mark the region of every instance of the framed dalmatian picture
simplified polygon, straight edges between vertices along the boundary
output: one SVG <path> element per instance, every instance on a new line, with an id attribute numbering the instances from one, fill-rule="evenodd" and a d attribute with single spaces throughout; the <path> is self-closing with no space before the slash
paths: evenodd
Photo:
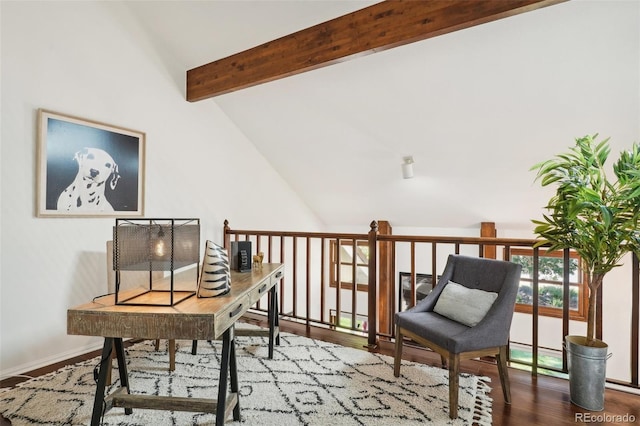
<path id="1" fill-rule="evenodd" d="M 40 109 L 38 115 L 37 217 L 124 217 L 144 215 L 144 189 L 145 133 Z"/>

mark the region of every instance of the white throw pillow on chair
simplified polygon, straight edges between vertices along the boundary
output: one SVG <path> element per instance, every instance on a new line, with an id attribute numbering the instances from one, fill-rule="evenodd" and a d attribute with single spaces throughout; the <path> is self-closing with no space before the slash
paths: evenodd
<path id="1" fill-rule="evenodd" d="M 433 310 L 437 313 L 450 319 L 468 326 L 473 327 L 482 320 L 498 296 L 498 293 L 485 291 L 477 289 L 471 289 L 452 281 L 449 281 L 440 295 Z"/>

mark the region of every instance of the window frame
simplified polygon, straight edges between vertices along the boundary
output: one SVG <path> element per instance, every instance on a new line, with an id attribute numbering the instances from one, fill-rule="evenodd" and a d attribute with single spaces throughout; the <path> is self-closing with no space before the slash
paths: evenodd
<path id="1" fill-rule="evenodd" d="M 578 309 L 576 310 L 569 308 L 569 316 L 570 320 L 586 322 L 587 318 L 588 302 L 589 295 L 588 294 L 587 277 L 582 266 L 582 261 L 576 252 L 570 251 L 569 255 L 571 259 L 577 259 L 581 278 L 580 283 L 570 283 L 570 287 L 577 287 L 582 296 L 578 298 Z M 563 308 L 543 306 L 539 304 L 538 309 L 539 316 L 543 316 L 557 318 L 562 318 L 563 314 Z M 533 257 L 535 249 L 515 248 L 510 250 L 509 256 L 511 261 L 514 255 Z M 533 314 L 533 305 L 517 303 L 516 301 L 515 312 Z M 564 255 L 563 251 L 543 252 L 538 253 L 539 258 L 546 257 L 557 257 L 562 258 Z M 544 284 L 559 285 L 563 288 L 563 283 L 556 284 L 547 282 L 541 283 L 538 284 Z M 521 278 L 520 281 L 533 282 L 533 279 Z"/>
<path id="2" fill-rule="evenodd" d="M 337 287 L 337 266 L 348 266 L 353 268 L 353 257 L 351 262 L 341 261 L 338 265 L 337 258 L 339 252 L 337 249 L 337 240 L 333 239 L 330 242 L 330 276 L 329 285 L 332 289 Z M 353 283 L 343 281 L 341 275 L 340 289 L 345 290 L 353 290 Z M 356 289 L 357 291 L 368 292 L 368 282 L 366 283 L 357 283 Z M 354 240 L 352 239 L 340 239 L 340 246 L 353 246 Z M 368 248 L 368 240 L 355 240 L 356 246 L 363 246 Z M 356 269 L 361 266 L 368 268 L 368 252 L 366 263 L 356 262 Z M 357 281 L 357 272 L 354 280 Z"/>

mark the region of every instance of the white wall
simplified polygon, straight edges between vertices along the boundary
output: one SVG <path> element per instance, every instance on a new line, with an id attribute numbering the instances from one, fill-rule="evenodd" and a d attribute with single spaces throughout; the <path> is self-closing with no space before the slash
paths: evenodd
<path id="1" fill-rule="evenodd" d="M 22 372 L 98 347 L 101 339 L 66 335 L 66 309 L 106 293 L 105 241 L 110 238 L 113 219 L 35 218 L 36 117 L 38 107 L 146 132 L 146 217 L 200 217 L 202 222 L 202 237 L 221 242 L 223 219 L 229 219 L 233 228 L 320 230 L 319 221 L 213 101 L 189 103 L 184 100 L 184 84 L 178 88 L 136 23 L 121 4 L 106 2 L 2 2 L 1 6 L 2 76 L 1 160 L 2 174 L 0 317 L 0 378 Z"/>

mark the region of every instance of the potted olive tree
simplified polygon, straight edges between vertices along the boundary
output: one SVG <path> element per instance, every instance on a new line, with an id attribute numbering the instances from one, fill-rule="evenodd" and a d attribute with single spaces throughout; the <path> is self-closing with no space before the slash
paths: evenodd
<path id="1" fill-rule="evenodd" d="M 589 292 L 589 298 L 586 336 L 565 336 L 565 343 L 568 359 L 571 401 L 576 405 L 595 411 L 603 410 L 604 406 L 605 371 L 608 346 L 602 341 L 595 338 L 596 301 L 597 291 L 607 273 L 621 264 L 621 259 L 630 252 L 640 254 L 640 151 L 636 142 L 629 151 L 623 151 L 613 168 L 616 180 L 609 180 L 604 166 L 610 152 L 609 139 L 597 141 L 598 134 L 576 139 L 576 144 L 570 151 L 535 165 L 531 170 L 537 170 L 537 178 L 543 186 L 555 185 L 556 191 L 546 206 L 547 211 L 542 220 L 533 220 L 535 227 L 534 231 L 541 239 L 536 246 L 549 244 L 549 250 L 569 248 L 577 252 L 582 260 Z"/>

